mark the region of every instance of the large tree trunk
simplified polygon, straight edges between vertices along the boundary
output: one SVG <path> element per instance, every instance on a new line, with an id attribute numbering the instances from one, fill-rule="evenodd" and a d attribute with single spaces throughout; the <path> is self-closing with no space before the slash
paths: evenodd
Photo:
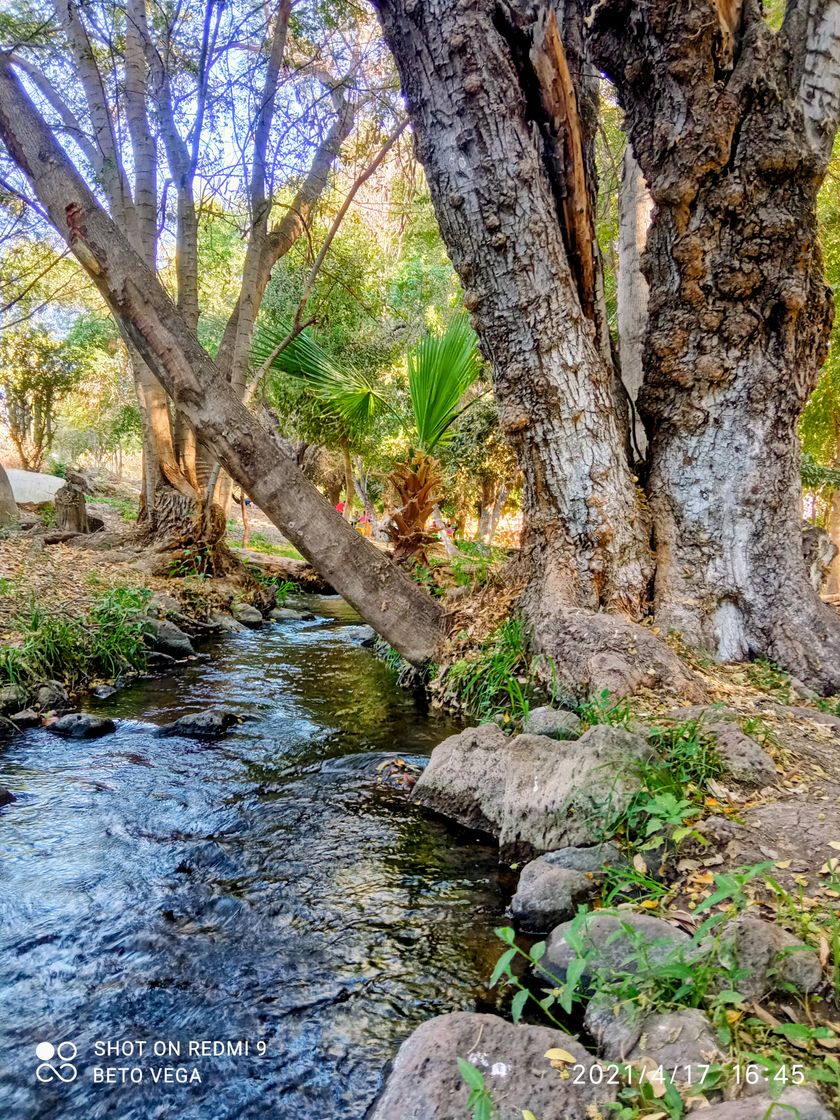
<path id="1" fill-rule="evenodd" d="M 591 195 L 591 143 L 595 125 L 587 98 L 579 96 L 584 71 L 579 11 L 573 3 L 547 10 L 536 20 L 515 7 L 503 9 L 493 0 L 375 0 L 385 32 L 397 62 L 441 230 L 463 284 L 483 352 L 491 363 L 502 429 L 515 448 L 522 472 L 525 525 L 521 550 L 526 583 L 521 605 L 533 627 L 536 646 L 552 658 L 557 676 L 574 691 L 629 690 L 644 679 L 693 692 L 693 684 L 673 653 L 647 630 L 624 621 L 645 613 L 652 571 L 647 520 L 627 459 L 626 418 L 621 409 L 603 325 Z"/>
<path id="2" fill-rule="evenodd" d="M 806 577 L 801 544 L 798 421 L 825 357 L 834 306 L 825 283 L 817 236 L 816 201 L 836 128 L 840 77 L 840 29 L 836 1 L 791 2 L 784 29 L 776 36 L 764 20 L 757 0 L 737 4 L 591 1 L 590 49 L 619 90 L 633 147 L 656 204 L 644 264 L 651 290 L 641 406 L 650 440 L 650 499 L 654 517 L 657 562 L 655 606 L 658 625 L 678 630 L 691 645 L 711 649 L 724 660 L 763 655 L 823 689 L 840 689 L 840 618 L 818 599 Z"/>
<path id="3" fill-rule="evenodd" d="M 27 96 L 7 61 L 0 56 L 0 136 L 55 226 L 94 281 L 122 327 L 204 442 L 234 478 L 323 576 L 406 658 L 418 664 L 432 658 L 442 633 L 441 606 L 412 582 L 383 554 L 348 525 L 305 478 L 274 436 L 250 413 L 186 325 L 159 282 L 93 197 Z"/>
<path id="4" fill-rule="evenodd" d="M 650 572 L 647 530 L 624 452 L 624 437 L 613 394 L 614 373 L 599 344 L 593 234 L 584 155 L 586 144 L 571 75 L 576 62 L 563 52 L 553 15 L 537 26 L 523 19 L 507 23 L 493 0 L 478 0 L 468 5 L 449 0 L 420 4 L 407 0 L 379 0 L 378 6 L 387 37 L 397 60 L 444 239 L 466 289 L 465 304 L 472 312 L 484 353 L 491 362 L 502 428 L 516 448 L 524 479 L 525 538 L 522 546 L 530 561 L 530 608 L 536 617 L 563 604 L 591 609 L 615 608 L 637 618 L 643 611 Z"/>

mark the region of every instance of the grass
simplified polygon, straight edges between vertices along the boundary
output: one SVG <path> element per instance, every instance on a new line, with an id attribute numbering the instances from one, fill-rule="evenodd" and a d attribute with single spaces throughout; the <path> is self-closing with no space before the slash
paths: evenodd
<path id="1" fill-rule="evenodd" d="M 110 495 L 97 495 L 91 499 L 91 504 L 103 504 L 115 509 L 119 512 L 123 520 L 127 522 L 136 522 L 138 519 L 139 511 L 137 501 Z"/>
<path id="2" fill-rule="evenodd" d="M 539 662 L 529 653 L 529 636 L 522 620 L 515 616 L 509 618 L 482 643 L 478 651 L 453 663 L 447 670 L 445 682 L 447 694 L 458 699 L 468 714 L 484 722 L 498 717 L 500 722 L 507 724 L 521 723 L 527 716 L 534 700 L 541 692 L 536 670 Z"/>
<path id="3" fill-rule="evenodd" d="M 0 680 L 29 689 L 48 679 L 60 680 L 71 688 L 78 688 L 95 679 L 110 679 L 124 672 L 142 670 L 147 664 L 147 649 L 144 638 L 148 628 L 143 613 L 150 596 L 149 590 L 124 587 L 115 587 L 101 594 L 85 617 L 79 618 L 43 608 L 33 597 L 27 610 L 14 617 L 14 627 L 22 636 L 19 645 L 0 647 Z"/>

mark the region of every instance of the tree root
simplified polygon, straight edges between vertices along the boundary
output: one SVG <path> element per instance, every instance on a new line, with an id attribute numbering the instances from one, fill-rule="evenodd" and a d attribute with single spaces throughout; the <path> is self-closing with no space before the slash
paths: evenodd
<path id="1" fill-rule="evenodd" d="M 641 687 L 663 691 L 667 695 L 700 703 L 706 699 L 705 689 L 673 649 L 649 629 L 612 614 L 591 612 L 580 608 L 562 607 L 533 620 L 535 649 L 546 660 L 543 671 L 559 691 L 576 700 L 600 695 L 606 690 L 615 699 L 626 697 Z"/>

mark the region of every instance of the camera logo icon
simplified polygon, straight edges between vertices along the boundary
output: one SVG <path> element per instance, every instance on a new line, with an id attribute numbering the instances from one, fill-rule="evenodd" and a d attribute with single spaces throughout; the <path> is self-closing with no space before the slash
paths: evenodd
<path id="1" fill-rule="evenodd" d="M 73 1062 L 78 1052 L 74 1043 L 67 1041 L 60 1043 L 56 1046 L 49 1042 L 39 1042 L 35 1049 L 35 1054 L 39 1061 L 35 1074 L 37 1080 L 42 1083 L 51 1083 L 57 1080 L 64 1083 L 74 1082 L 78 1075 L 78 1071 Z"/>

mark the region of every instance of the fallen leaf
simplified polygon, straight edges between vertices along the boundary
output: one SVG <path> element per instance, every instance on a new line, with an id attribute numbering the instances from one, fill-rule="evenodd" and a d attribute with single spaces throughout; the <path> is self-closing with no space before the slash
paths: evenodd
<path id="1" fill-rule="evenodd" d="M 840 851 L 840 841 L 831 841 L 827 844 L 832 849 Z"/>
<path id="2" fill-rule="evenodd" d="M 647 866 L 643 857 L 638 853 L 634 855 L 632 862 L 634 869 L 641 874 L 647 874 Z"/>
<path id="3" fill-rule="evenodd" d="M 552 1048 L 545 1052 L 544 1057 L 548 1059 L 553 1063 L 556 1062 L 574 1064 L 577 1059 L 567 1051 L 560 1048 Z"/>
<path id="4" fill-rule="evenodd" d="M 792 859 L 782 860 L 776 861 L 775 866 L 779 869 L 787 869 L 791 867 L 792 863 Z"/>
<path id="5" fill-rule="evenodd" d="M 819 939 L 819 958 L 821 966 L 824 968 L 828 962 L 830 954 L 830 946 L 825 936 L 821 936 Z"/>

